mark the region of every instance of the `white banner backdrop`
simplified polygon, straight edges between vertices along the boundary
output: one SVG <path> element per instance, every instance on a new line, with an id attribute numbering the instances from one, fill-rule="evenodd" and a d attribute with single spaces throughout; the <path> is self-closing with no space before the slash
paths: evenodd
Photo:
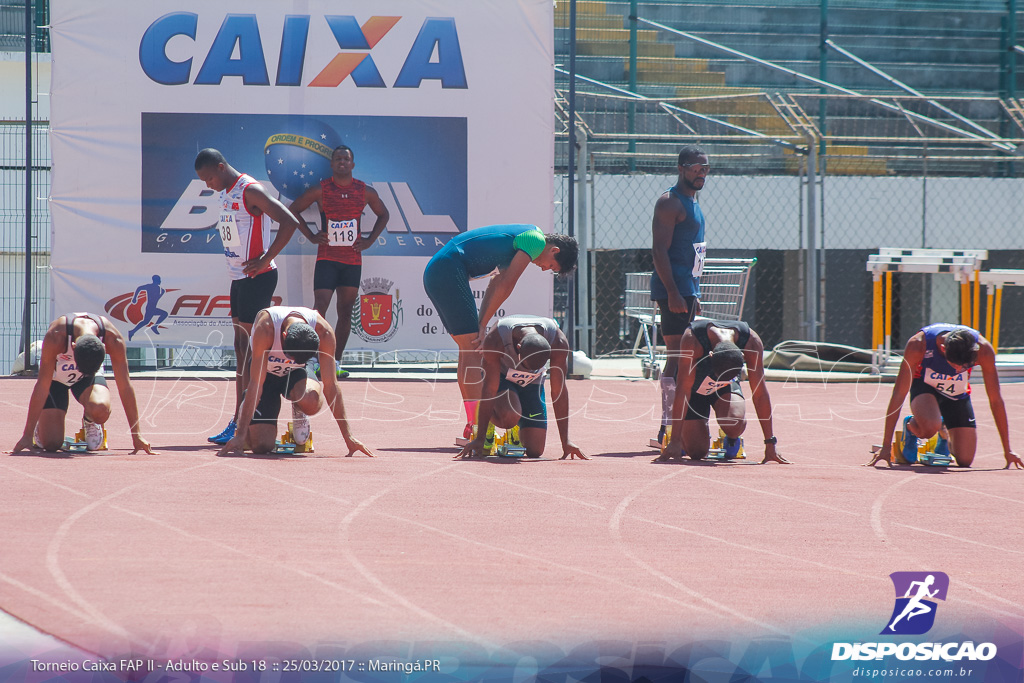
<path id="1" fill-rule="evenodd" d="M 252 0 L 213 3 L 191 0 L 155 4 L 128 0 L 52 0 L 53 298 L 57 315 L 69 310 L 104 312 L 139 344 L 230 346 L 229 281 L 215 221 L 216 198 L 195 176 L 193 162 L 198 149 L 215 146 L 237 170 L 255 176 L 286 204 L 329 173 L 330 149 L 344 143 L 355 151 L 354 176 L 374 186 L 390 210 L 390 223 L 374 247 L 364 252 L 359 304 L 349 350 L 454 349 L 422 289 L 422 270 L 431 255 L 458 232 L 494 223 L 531 223 L 551 232 L 553 217 L 553 12 L 551 0 L 451 1 Z M 287 304 L 311 306 L 315 248 L 297 233 L 277 262 L 281 272 L 276 297 Z M 551 315 L 551 276 L 529 267 L 503 311 Z"/>

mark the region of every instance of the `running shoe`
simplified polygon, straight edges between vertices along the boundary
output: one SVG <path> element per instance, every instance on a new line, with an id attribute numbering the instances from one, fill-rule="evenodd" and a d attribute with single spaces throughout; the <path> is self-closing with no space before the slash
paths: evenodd
<path id="1" fill-rule="evenodd" d="M 905 461 L 909 463 L 917 463 L 919 441 L 917 436 L 910 432 L 909 427 L 909 423 L 913 416 L 909 415 L 904 418 L 903 425 L 903 441 L 902 456 Z"/>
<path id="2" fill-rule="evenodd" d="M 95 423 L 87 418 L 83 418 L 82 426 L 85 436 L 85 441 L 88 451 L 94 451 L 99 450 L 103 444 L 104 433 L 102 424 Z"/>
<path id="3" fill-rule="evenodd" d="M 742 446 L 742 437 L 738 437 L 734 439 L 724 435 L 723 439 L 724 459 L 729 460 L 736 458 Z"/>
<path id="4" fill-rule="evenodd" d="M 300 446 L 306 444 L 309 438 L 311 429 L 309 420 L 307 415 L 298 408 L 297 404 L 292 403 L 292 437 L 295 443 Z"/>
<path id="5" fill-rule="evenodd" d="M 236 426 L 234 419 L 232 419 L 221 433 L 214 436 L 208 437 L 208 442 L 219 445 L 224 445 L 234 437 Z"/>

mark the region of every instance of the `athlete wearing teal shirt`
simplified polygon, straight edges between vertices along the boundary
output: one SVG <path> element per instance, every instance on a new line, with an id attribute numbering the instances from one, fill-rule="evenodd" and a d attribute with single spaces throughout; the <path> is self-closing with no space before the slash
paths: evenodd
<path id="1" fill-rule="evenodd" d="M 423 281 L 425 290 L 446 329 L 459 347 L 459 381 L 469 421 L 473 422 L 480 389 L 476 376 L 471 384 L 466 376 L 467 369 L 481 367 L 478 348 L 485 335 L 487 324 L 510 295 L 522 273 L 531 262 L 546 270 L 565 274 L 575 268 L 579 248 L 574 238 L 558 234 L 544 234 L 537 226 L 526 224 L 504 224 L 477 228 L 454 237 L 431 259 L 424 270 Z M 469 280 L 492 275 L 481 301 L 479 315 Z"/>

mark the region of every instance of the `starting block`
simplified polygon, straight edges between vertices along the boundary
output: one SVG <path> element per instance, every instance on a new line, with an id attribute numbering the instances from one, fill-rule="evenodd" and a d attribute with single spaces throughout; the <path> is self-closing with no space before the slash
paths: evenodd
<path id="1" fill-rule="evenodd" d="M 292 434 L 293 422 L 288 422 L 287 430 L 277 442 L 275 448 L 272 452 L 276 454 L 310 453 L 314 452 L 312 436 L 312 430 L 304 444 L 297 444 Z"/>
<path id="2" fill-rule="evenodd" d="M 713 442 L 705 459 L 712 461 L 729 461 L 733 460 L 746 459 L 742 443 L 742 436 L 740 439 L 740 446 L 736 455 L 731 457 L 727 457 L 725 452 L 724 443 L 725 435 L 723 430 L 719 429 L 719 437 Z M 651 439 L 649 442 L 650 447 L 663 450 L 669 441 L 671 436 L 671 426 L 665 430 L 664 442 L 660 442 L 656 439 Z"/>
<path id="3" fill-rule="evenodd" d="M 494 442 L 489 452 L 484 457 L 492 455 L 500 457 L 520 458 L 526 456 L 526 449 L 518 442 L 518 430 L 516 426 L 495 437 Z M 472 440 L 462 437 L 457 437 L 455 441 L 456 446 L 462 448 L 466 446 Z"/>
<path id="4" fill-rule="evenodd" d="M 718 438 L 713 442 L 706 458 L 707 460 L 724 461 L 728 461 L 741 459 L 745 459 L 742 437 L 739 437 L 740 443 L 736 455 L 732 456 L 727 456 L 724 446 L 724 442 L 725 436 L 724 431 L 720 429 Z"/>
<path id="5" fill-rule="evenodd" d="M 526 449 L 522 446 L 518 446 L 503 444 L 504 445 L 498 446 L 494 449 L 493 454 L 499 457 L 518 458 L 525 457 L 526 453 Z"/>
<path id="6" fill-rule="evenodd" d="M 74 438 L 66 436 L 61 449 L 68 452 L 91 452 L 86 441 L 84 427 L 75 434 Z M 107 435 L 105 427 L 103 427 L 103 437 L 101 445 L 96 450 L 108 450 Z"/>
<path id="7" fill-rule="evenodd" d="M 956 464 L 954 460 L 950 454 L 936 454 L 935 449 L 938 442 L 938 434 L 925 441 L 919 439 L 917 462 L 926 466 L 944 467 Z M 908 465 L 912 464 L 905 459 L 902 454 L 903 446 L 903 430 L 896 430 L 889 458 L 891 464 Z M 876 444 L 871 447 L 871 454 L 879 453 L 881 446 Z"/>
<path id="8" fill-rule="evenodd" d="M 61 450 L 69 452 L 87 452 L 88 448 L 84 440 L 80 441 L 73 440 L 71 437 L 66 437 Z"/>

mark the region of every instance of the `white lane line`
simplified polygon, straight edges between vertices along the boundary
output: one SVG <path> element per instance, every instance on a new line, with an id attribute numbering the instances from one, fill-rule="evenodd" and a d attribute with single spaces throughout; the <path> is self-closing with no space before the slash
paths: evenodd
<path id="1" fill-rule="evenodd" d="M 352 501 L 335 496 L 329 495 L 317 490 L 263 473 L 248 469 L 232 463 L 227 463 L 226 466 L 253 476 L 264 478 L 277 483 L 284 484 L 305 492 L 323 497 L 329 500 L 346 505 L 350 505 L 354 504 Z"/>
<path id="2" fill-rule="evenodd" d="M 655 480 L 644 485 L 622 499 L 615 509 L 609 522 L 609 531 L 622 553 L 644 570 L 660 579 L 672 587 L 709 606 L 719 613 L 726 613 L 741 620 L 767 630 L 784 635 L 793 636 L 788 631 L 745 614 L 711 598 L 705 594 L 682 583 L 665 574 L 637 556 L 627 545 L 621 534 L 621 521 L 628 508 L 637 497 L 646 490 L 662 484 L 682 473 L 677 471 Z"/>
<path id="3" fill-rule="evenodd" d="M 285 570 L 348 594 L 361 600 L 379 607 L 391 607 L 386 604 L 349 587 L 337 583 L 313 573 L 285 563 L 239 549 L 222 542 L 196 534 L 172 525 L 163 521 L 138 512 L 114 505 L 111 509 L 139 518 L 166 529 L 189 539 L 205 543 L 241 556 L 247 559 L 260 561 L 278 569 Z"/>
<path id="4" fill-rule="evenodd" d="M 459 472 L 464 475 L 474 477 L 541 494 L 561 500 L 569 502 L 599 510 L 606 510 L 604 506 L 546 490 L 499 478 L 483 475 L 463 469 Z"/>
<path id="5" fill-rule="evenodd" d="M 351 527 L 356 518 L 382 497 L 389 494 L 397 488 L 421 479 L 430 477 L 458 466 L 458 463 L 452 463 L 394 484 L 361 501 L 342 521 L 339 528 L 340 547 L 344 556 L 357 571 L 378 590 L 409 610 L 427 620 L 450 629 L 466 640 L 474 642 L 493 650 L 500 649 L 498 645 L 481 638 L 470 632 L 421 607 L 388 586 L 357 558 L 351 549 L 349 537 Z"/>

